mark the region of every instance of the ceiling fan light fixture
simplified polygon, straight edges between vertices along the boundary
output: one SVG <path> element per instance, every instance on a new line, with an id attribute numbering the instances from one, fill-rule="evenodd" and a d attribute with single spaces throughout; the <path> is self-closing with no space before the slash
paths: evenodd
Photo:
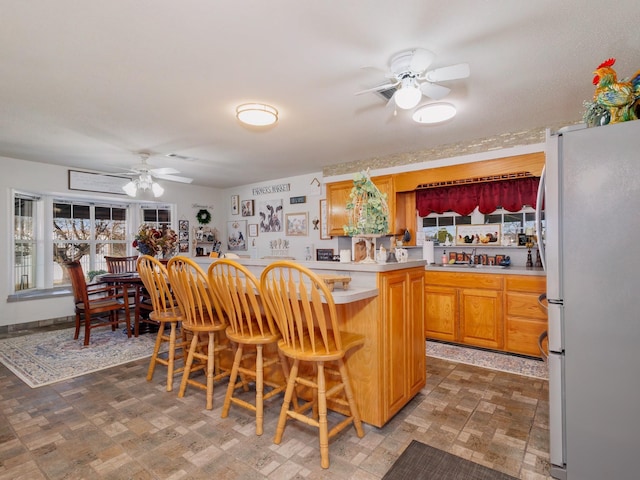
<path id="1" fill-rule="evenodd" d="M 268 126 L 277 122 L 278 118 L 278 110 L 274 107 L 266 104 L 256 103 L 247 103 L 238 106 L 236 109 L 236 115 L 239 121 L 245 124 L 255 126 Z"/>
<path id="2" fill-rule="evenodd" d="M 132 180 L 122 187 L 126 194 L 132 197 L 136 197 L 137 188 L 136 183 Z"/>
<path id="3" fill-rule="evenodd" d="M 160 197 L 164 192 L 164 188 L 159 185 L 158 183 L 154 182 L 153 182 L 151 187 L 154 197 Z"/>
<path id="4" fill-rule="evenodd" d="M 153 182 L 151 175 L 146 172 L 142 172 L 138 178 L 132 180 L 122 187 L 126 194 L 132 197 L 136 196 L 138 190 L 142 190 L 145 191 L 151 189 L 153 194 L 156 198 L 161 196 L 164 192 L 164 188 L 160 186 L 157 182 Z"/>
<path id="5" fill-rule="evenodd" d="M 444 102 L 437 103 L 433 103 L 422 106 L 415 111 L 412 117 L 415 122 L 423 124 L 433 124 L 443 122 L 452 118 L 456 115 L 457 111 L 454 105 Z"/>
<path id="6" fill-rule="evenodd" d="M 416 106 L 420 101 L 422 97 L 422 91 L 415 85 L 415 81 L 412 79 L 404 79 L 402 82 L 402 87 L 395 92 L 394 99 L 397 106 L 402 109 L 410 109 Z"/>

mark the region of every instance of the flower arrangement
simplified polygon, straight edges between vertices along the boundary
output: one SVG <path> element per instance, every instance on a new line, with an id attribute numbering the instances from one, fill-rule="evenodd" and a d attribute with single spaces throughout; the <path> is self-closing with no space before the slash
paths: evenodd
<path id="1" fill-rule="evenodd" d="M 160 230 L 147 224 L 142 224 L 132 244 L 141 254 L 154 256 L 161 253 L 163 257 L 167 257 L 174 253 L 177 247 L 178 237 L 174 230 L 165 226 Z"/>

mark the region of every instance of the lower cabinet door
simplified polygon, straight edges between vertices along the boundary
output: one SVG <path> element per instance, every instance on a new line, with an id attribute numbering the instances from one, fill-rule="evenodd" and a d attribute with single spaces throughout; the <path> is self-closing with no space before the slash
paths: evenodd
<path id="1" fill-rule="evenodd" d="M 460 289 L 460 341 L 466 344 L 495 349 L 502 349 L 504 345 L 503 298 L 502 291 L 473 289 Z"/>
<path id="2" fill-rule="evenodd" d="M 425 285 L 425 336 L 429 338 L 452 342 L 458 341 L 457 334 L 458 304 L 457 289 L 453 287 Z"/>

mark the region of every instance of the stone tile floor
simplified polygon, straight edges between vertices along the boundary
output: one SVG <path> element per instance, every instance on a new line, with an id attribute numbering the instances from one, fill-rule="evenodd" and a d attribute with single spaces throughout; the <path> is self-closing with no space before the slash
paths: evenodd
<path id="1" fill-rule="evenodd" d="M 142 360 L 32 390 L 0 364 L 0 479 L 258 479 L 380 479 L 413 438 L 521 479 L 536 480 L 548 479 L 548 386 L 546 380 L 486 369 L 436 358 L 427 357 L 427 386 L 382 429 L 365 425 L 365 438 L 359 439 L 350 427 L 330 442 L 330 468 L 325 470 L 320 467 L 316 430 L 296 422 L 288 422 L 281 446 L 272 443 L 281 395 L 266 403 L 264 435 L 255 436 L 253 418 L 248 411 L 232 406 L 229 417 L 221 420 L 220 413 L 226 384 L 219 384 L 215 390 L 214 411 L 204 410 L 204 391 L 188 389 L 184 399 L 177 398 L 177 391 L 165 392 L 161 366 L 152 382 L 145 381 L 148 360 Z"/>

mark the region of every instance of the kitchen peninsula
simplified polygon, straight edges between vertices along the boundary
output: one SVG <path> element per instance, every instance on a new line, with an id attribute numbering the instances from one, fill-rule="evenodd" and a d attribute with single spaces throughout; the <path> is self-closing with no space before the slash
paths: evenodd
<path id="1" fill-rule="evenodd" d="M 351 352 L 347 361 L 351 376 L 355 398 L 363 421 L 377 427 L 382 427 L 425 386 L 426 380 L 424 321 L 424 294 L 425 260 L 414 260 L 403 263 L 374 264 L 327 262 L 298 262 L 320 275 L 338 275 L 347 276 L 351 279 L 344 290 L 339 284 L 334 287 L 333 294 L 342 329 L 366 336 L 364 346 Z M 239 262 L 248 267 L 258 277 L 266 265 L 277 259 L 252 259 L 240 258 Z M 206 258 L 195 259 L 203 268 L 207 268 L 212 259 Z M 336 410 L 340 410 L 339 405 L 332 405 Z"/>

